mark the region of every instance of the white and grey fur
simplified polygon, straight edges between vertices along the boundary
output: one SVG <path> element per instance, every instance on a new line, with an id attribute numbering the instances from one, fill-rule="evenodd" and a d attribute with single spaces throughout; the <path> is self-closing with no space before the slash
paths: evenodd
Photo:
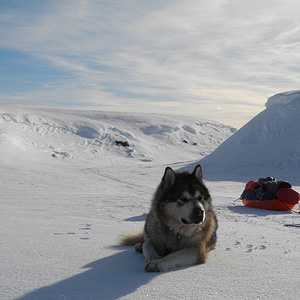
<path id="1" fill-rule="evenodd" d="M 215 247 L 216 241 L 217 220 L 213 211 L 212 202 L 209 192 L 203 182 L 201 166 L 197 165 L 192 173 L 184 172 L 175 173 L 170 167 L 166 168 L 163 178 L 154 195 L 150 211 L 147 217 L 143 233 L 131 234 L 123 236 L 122 245 L 135 245 L 135 250 L 144 254 L 146 263 L 144 268 L 146 271 L 155 272 L 164 271 L 178 267 L 190 266 L 196 264 L 205 263 L 208 251 Z"/>

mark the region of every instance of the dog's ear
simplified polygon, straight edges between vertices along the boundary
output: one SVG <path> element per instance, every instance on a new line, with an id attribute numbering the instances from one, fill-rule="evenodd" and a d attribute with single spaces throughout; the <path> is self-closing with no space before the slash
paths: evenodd
<path id="1" fill-rule="evenodd" d="M 172 169 L 173 168 L 167 167 L 165 170 L 164 177 L 163 175 L 162 181 L 165 189 L 168 189 L 172 187 L 174 183 L 176 178 L 176 174 L 175 173 Z"/>
<path id="2" fill-rule="evenodd" d="M 195 168 L 192 174 L 198 179 L 198 181 L 202 182 L 203 177 L 202 176 L 202 169 L 200 165 L 198 164 Z"/>

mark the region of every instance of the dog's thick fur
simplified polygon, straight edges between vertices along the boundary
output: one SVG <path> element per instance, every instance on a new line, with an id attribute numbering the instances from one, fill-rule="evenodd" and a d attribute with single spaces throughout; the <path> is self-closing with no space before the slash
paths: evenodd
<path id="1" fill-rule="evenodd" d="M 143 233 L 129 234 L 123 237 L 121 245 L 135 245 L 135 250 L 144 254 L 146 262 L 144 269 L 150 272 L 155 272 L 164 271 L 178 267 L 182 267 L 197 264 L 205 263 L 208 251 L 215 247 L 216 241 L 217 220 L 213 211 L 212 202 L 209 192 L 203 182 L 201 166 L 197 165 L 192 173 L 184 172 L 176 173 L 169 167 L 166 168 L 163 178 L 154 195 L 150 211 L 147 217 Z"/>

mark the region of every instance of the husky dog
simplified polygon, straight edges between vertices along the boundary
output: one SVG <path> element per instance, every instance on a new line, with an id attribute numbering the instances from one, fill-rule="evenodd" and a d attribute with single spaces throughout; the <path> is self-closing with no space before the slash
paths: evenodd
<path id="1" fill-rule="evenodd" d="M 207 252 L 211 250 L 215 247 L 216 241 L 217 220 L 213 211 L 212 202 L 209 192 L 202 180 L 202 170 L 200 165 L 197 165 L 192 173 L 186 172 L 180 172 L 176 173 L 169 167 L 166 168 L 163 178 L 156 191 L 153 198 L 151 208 L 146 220 L 144 231 L 140 233 L 124 235 L 121 245 L 135 245 L 135 250 L 144 254 L 146 263 L 144 269 L 150 272 L 157 272 L 164 271 L 178 267 L 182 267 L 197 264 L 205 263 L 207 256 Z"/>

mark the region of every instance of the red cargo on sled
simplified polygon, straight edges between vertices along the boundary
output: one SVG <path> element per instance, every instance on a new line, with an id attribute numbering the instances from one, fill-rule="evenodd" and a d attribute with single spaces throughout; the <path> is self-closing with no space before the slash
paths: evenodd
<path id="1" fill-rule="evenodd" d="M 271 210 L 276 210 L 285 211 L 292 210 L 296 204 L 300 201 L 300 195 L 295 189 L 291 188 L 280 188 L 277 192 L 273 191 L 274 193 L 274 199 L 263 199 L 263 193 L 259 199 L 249 199 L 249 197 L 243 197 L 246 190 L 255 193 L 255 187 L 258 183 L 257 179 L 255 181 L 251 181 L 246 184 L 246 188 L 241 197 L 240 198 L 245 206 L 255 208 Z"/>

